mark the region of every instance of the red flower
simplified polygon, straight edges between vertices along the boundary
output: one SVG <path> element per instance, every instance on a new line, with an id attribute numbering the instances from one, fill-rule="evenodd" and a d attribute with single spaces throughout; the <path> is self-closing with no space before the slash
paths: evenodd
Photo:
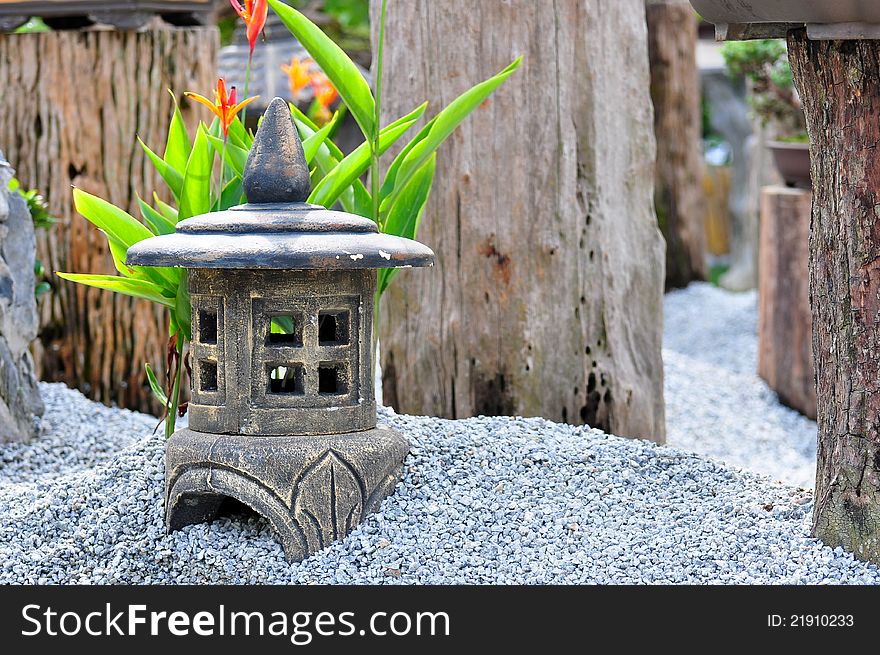
<path id="1" fill-rule="evenodd" d="M 244 0 L 243 7 L 238 0 L 229 0 L 232 6 L 236 12 L 244 21 L 247 27 L 247 36 L 250 46 L 250 52 L 253 53 L 258 38 L 264 29 L 268 13 L 268 5 L 267 0 Z"/>
<path id="2" fill-rule="evenodd" d="M 241 109 L 248 104 L 257 99 L 258 96 L 248 98 L 239 103 L 236 103 L 236 90 L 234 86 L 227 94 L 227 87 L 224 79 L 218 79 L 214 102 L 199 94 L 191 92 L 185 92 L 185 96 L 190 97 L 194 100 L 208 107 L 219 119 L 225 136 L 228 136 L 228 131 L 230 126 Z"/>

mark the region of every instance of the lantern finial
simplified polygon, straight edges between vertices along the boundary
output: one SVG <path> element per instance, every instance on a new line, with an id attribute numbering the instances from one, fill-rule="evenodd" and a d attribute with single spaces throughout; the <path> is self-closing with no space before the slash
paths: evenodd
<path id="1" fill-rule="evenodd" d="M 311 190 L 309 171 L 300 139 L 293 121 L 290 109 L 282 98 L 277 97 L 269 104 L 258 129 L 243 173 L 243 189 L 249 203 L 289 203 L 306 202 Z"/>

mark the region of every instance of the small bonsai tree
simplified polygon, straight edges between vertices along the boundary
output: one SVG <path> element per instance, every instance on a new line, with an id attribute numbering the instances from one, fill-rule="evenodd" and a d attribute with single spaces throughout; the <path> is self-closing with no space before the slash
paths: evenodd
<path id="1" fill-rule="evenodd" d="M 733 77 L 745 77 L 751 88 L 750 105 L 763 124 L 774 127 L 779 132 L 779 140 L 793 142 L 808 142 L 804 115 L 800 99 L 794 87 L 792 72 L 788 62 L 786 43 L 780 39 L 726 42 L 721 49 L 729 75 Z"/>

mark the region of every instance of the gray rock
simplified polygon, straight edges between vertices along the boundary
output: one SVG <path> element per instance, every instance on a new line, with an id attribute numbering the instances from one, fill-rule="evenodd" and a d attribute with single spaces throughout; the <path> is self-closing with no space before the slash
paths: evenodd
<path id="1" fill-rule="evenodd" d="M 9 192 L 8 187 L 14 172 L 0 152 L 0 441 L 23 441 L 35 436 L 39 430 L 39 419 L 44 410 L 35 375 L 33 361 L 28 349 L 30 342 L 37 336 L 38 320 L 34 291 L 35 285 L 34 267 L 36 246 L 33 223 L 25 201 L 19 194 Z"/>

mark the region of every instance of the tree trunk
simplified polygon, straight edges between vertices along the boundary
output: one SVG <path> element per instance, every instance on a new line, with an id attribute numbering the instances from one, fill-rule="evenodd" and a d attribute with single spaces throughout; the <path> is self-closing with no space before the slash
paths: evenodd
<path id="1" fill-rule="evenodd" d="M 401 411 L 458 418 L 477 414 L 540 415 L 556 421 L 590 424 L 619 434 L 663 441 L 665 433 L 661 357 L 663 246 L 653 209 L 654 142 L 643 0 L 559 1 L 552 4 L 518 0 L 473 3 L 465 0 L 416 0 L 393 5 L 388 14 L 383 112 L 385 122 L 404 113 L 426 98 L 435 112 L 466 89 L 501 69 L 518 55 L 525 55 L 523 66 L 456 131 L 440 151 L 435 184 L 419 237 L 438 252 L 437 269 L 400 274 L 384 297 L 381 328 L 385 399 Z"/>
<path id="2" fill-rule="evenodd" d="M 137 143 L 136 134 L 155 150 L 162 152 L 172 109 L 169 88 L 180 98 L 185 90 L 209 91 L 215 83 L 217 40 L 215 28 L 162 29 L 143 33 L 104 31 L 83 32 L 65 31 L 34 34 L 8 34 L 0 36 L 0 113 L 0 139 L 24 186 L 39 188 L 47 197 L 52 213 L 62 220 L 49 231 L 38 231 L 38 255 L 48 272 L 65 271 L 113 274 L 115 270 L 103 235 L 73 210 L 71 185 L 98 195 L 138 216 L 136 193 L 149 200 L 156 189 L 168 201 L 165 187 Z M 161 408 L 152 398 L 143 369 L 148 360 L 158 372 L 164 369 L 165 347 L 168 337 L 166 312 L 149 303 L 62 281 L 52 275 L 53 290 L 41 303 L 42 348 L 37 359 L 43 378 L 76 387 L 93 399 L 134 409 L 156 412 Z M 194 130 L 198 118 L 207 119 L 205 113 L 181 100 L 188 125 Z"/>
<path id="3" fill-rule="evenodd" d="M 648 0 L 646 8 L 651 78 L 651 93 L 654 109 L 654 127 L 657 146 L 654 200 L 660 228 L 666 241 L 666 288 L 685 287 L 690 281 L 706 279 L 704 213 L 702 188 L 703 166 L 701 151 L 702 117 L 700 103 L 700 85 L 696 59 L 697 23 L 693 8 L 687 0 Z"/>
<path id="4" fill-rule="evenodd" d="M 809 291 L 809 236 L 811 195 L 810 191 L 779 186 L 765 187 L 762 193 L 759 251 L 758 373 L 778 395 L 782 402 L 811 418 L 816 419 L 815 378 L 813 364 Z"/>
<path id="5" fill-rule="evenodd" d="M 813 348 L 817 378 L 819 439 L 813 534 L 832 546 L 840 545 L 862 558 L 880 562 L 880 342 L 880 232 L 877 213 L 880 206 L 880 161 L 875 150 L 880 137 L 880 41 L 808 41 L 804 29 L 789 33 L 790 60 L 804 105 L 811 143 L 813 190 L 812 226 L 810 244 L 810 284 L 813 321 Z"/>

